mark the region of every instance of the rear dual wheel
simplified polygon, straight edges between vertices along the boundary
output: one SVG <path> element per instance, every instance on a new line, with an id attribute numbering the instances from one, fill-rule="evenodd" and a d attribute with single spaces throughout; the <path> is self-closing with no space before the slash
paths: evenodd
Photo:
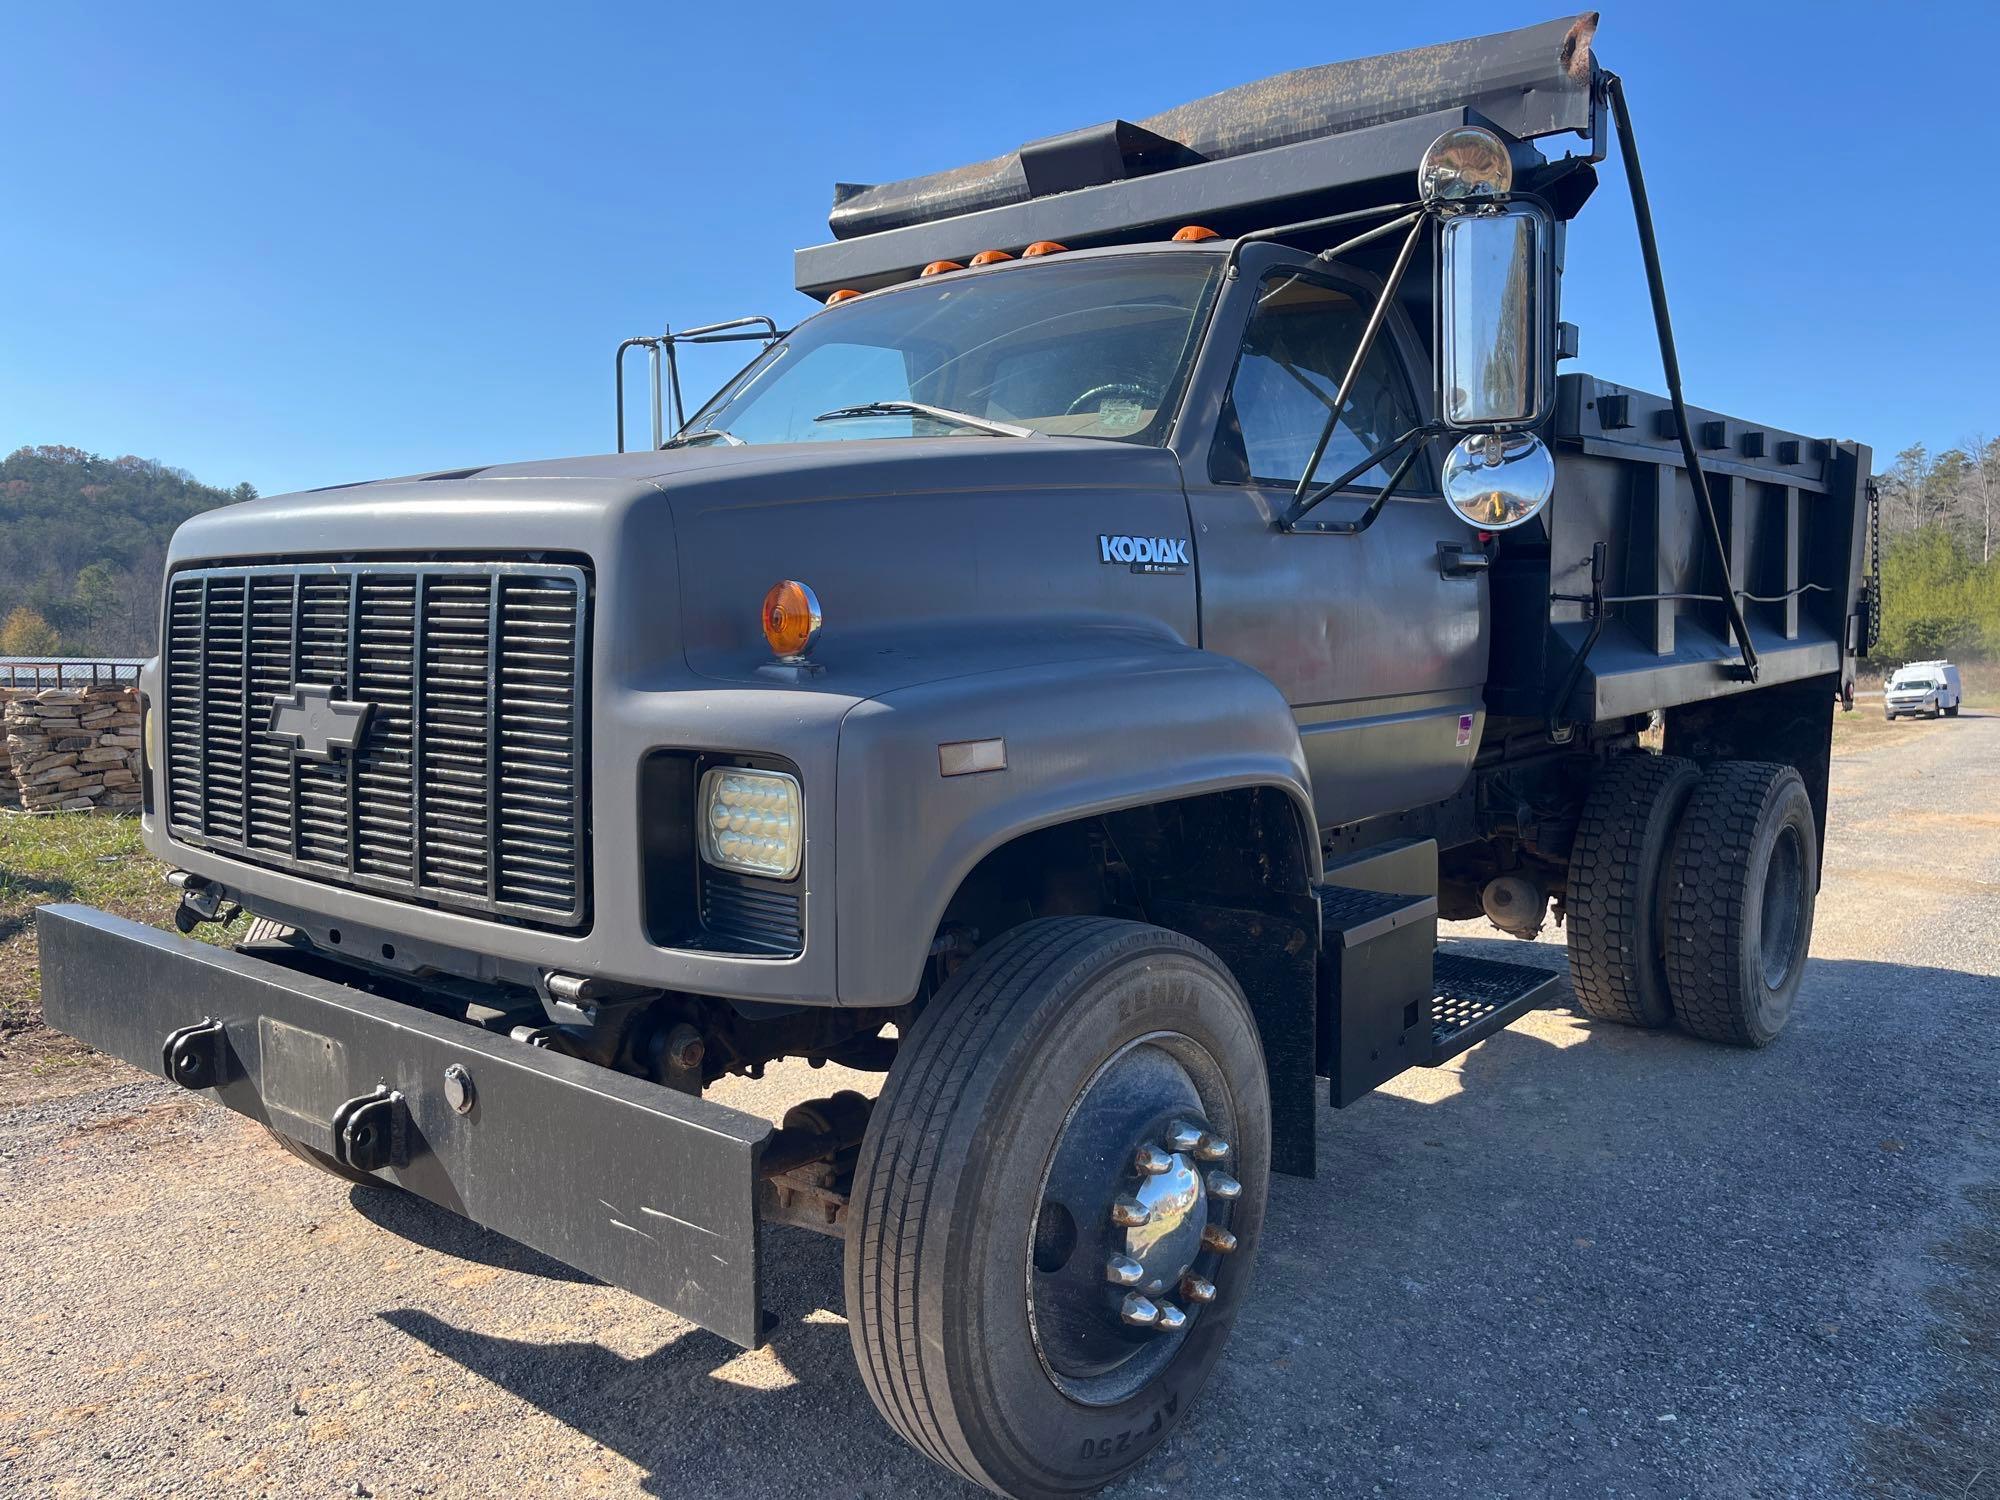
<path id="1" fill-rule="evenodd" d="M 1591 788 L 1572 848 L 1565 895 L 1566 927 L 1573 990 L 1580 1010 L 1594 1019 L 1650 1028 L 1662 1027 L 1674 1019 L 1665 964 L 1664 874 L 1681 814 L 1702 778 L 1700 768 L 1689 759 L 1632 753 L 1605 765 Z"/>
<path id="2" fill-rule="evenodd" d="M 1703 769 L 1680 757 L 1632 754 L 1606 765 L 1587 799 L 1570 858 L 1566 904 L 1572 982 L 1579 1009 L 1595 1019 L 1653 1028 L 1675 1021 L 1693 1036 L 1740 1045 L 1764 1046 L 1782 1030 L 1803 977 L 1812 928 L 1819 863 L 1816 821 L 1802 779 L 1792 766 L 1722 760 Z"/>
<path id="3" fill-rule="evenodd" d="M 1819 866 L 1818 832 L 1812 805 L 1799 773 L 1789 765 L 1725 760 L 1710 766 L 1682 816 L 1669 868 L 1666 964 L 1675 1015 L 1683 1029 L 1706 1039 L 1754 1047 L 1768 1045 L 1785 1026 L 1804 974 L 1815 909 Z"/>
<path id="4" fill-rule="evenodd" d="M 1086 1494 L 1138 1465 L 1189 1411 L 1220 1354 L 1247 1291 L 1266 1199 L 1271 1119 L 1262 1050 L 1251 1009 L 1225 967 L 1199 943 L 1162 929 L 1105 918 L 1031 921 L 983 949 L 939 994 L 912 1029 L 873 1113 L 855 1176 L 844 1280 L 852 1341 L 866 1387 L 885 1419 L 913 1446 L 964 1477 L 1006 1496 Z"/>

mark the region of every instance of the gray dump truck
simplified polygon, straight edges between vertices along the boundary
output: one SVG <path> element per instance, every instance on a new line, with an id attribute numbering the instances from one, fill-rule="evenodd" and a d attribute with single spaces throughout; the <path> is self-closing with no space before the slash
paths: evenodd
<path id="1" fill-rule="evenodd" d="M 298 1156 L 344 1178 L 418 1194 L 749 1346 L 767 1337 L 759 1254 L 767 1225 L 843 1239 L 846 1310 L 862 1380 L 889 1424 L 937 1462 L 1004 1495 L 1074 1495 L 1126 1473 L 1192 1412 L 1251 1288 L 1272 1173 L 1313 1175 L 1317 1120 L 1410 1068 L 1441 1065 L 1555 993 L 1557 974 L 1437 941 L 1437 922 L 1485 915 L 1522 938 L 1562 923 L 1576 1004 L 1590 1018 L 1757 1047 L 1779 1034 L 1800 988 L 1819 878 L 1832 717 L 1874 632 L 1869 450 L 1686 405 L 1629 111 L 1581 16 L 1497 36 L 1293 73 L 1144 120 L 1077 129 L 956 172 L 836 192 L 831 241 L 796 253 L 796 287 L 822 305 L 788 332 L 758 318 L 627 341 L 651 363 L 653 441 L 609 455 L 455 470 L 260 500 L 196 517 L 171 544 L 158 657 L 145 668 L 145 840 L 176 873 L 184 931 L 249 911 L 257 921 L 232 950 L 66 905 L 40 915 L 45 1007 L 53 1024 L 264 1124 Z M 1623 158 L 1669 390 L 1660 396 L 1570 370 L 1579 334 L 1558 316 L 1565 236 L 1614 140 Z M 880 1089 L 802 1102 L 777 1126 L 703 1094 L 784 1058 L 884 1074 Z M 751 361 L 690 417 L 679 402 L 688 345 L 748 340 Z"/>

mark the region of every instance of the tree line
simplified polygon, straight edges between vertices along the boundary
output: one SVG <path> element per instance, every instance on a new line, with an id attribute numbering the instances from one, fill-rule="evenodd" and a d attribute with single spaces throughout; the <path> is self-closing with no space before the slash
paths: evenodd
<path id="1" fill-rule="evenodd" d="M 0 458 L 0 656 L 147 656 L 156 649 L 158 608 L 167 544 L 175 528 L 193 515 L 229 503 L 257 497 L 248 483 L 226 490 L 198 483 L 188 472 L 135 456 L 107 458 L 67 446 L 29 446 Z"/>
<path id="2" fill-rule="evenodd" d="M 201 484 L 185 471 L 133 456 L 107 458 L 69 446 L 32 446 L 0 458 L 0 656 L 147 656 L 155 651 L 160 589 L 167 543 L 178 524 L 207 509 L 257 497 L 248 483 L 227 490 Z M 1885 663 L 1934 658 L 2000 657 L 2000 438 L 1981 437 L 1934 454 L 1922 444 L 1904 449 L 1886 473 L 1878 475 L 1883 539 L 1884 622 L 1876 657 Z"/>
<path id="3" fill-rule="evenodd" d="M 1886 663 L 1914 660 L 2000 657 L 2000 439 L 1981 436 L 1935 454 L 1919 443 L 1901 451 L 1888 471 L 1877 476 L 1883 544 L 1884 627 L 1876 655 Z"/>

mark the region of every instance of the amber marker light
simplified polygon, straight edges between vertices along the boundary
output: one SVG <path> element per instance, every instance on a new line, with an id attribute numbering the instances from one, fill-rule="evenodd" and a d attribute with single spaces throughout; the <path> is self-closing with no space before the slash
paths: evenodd
<path id="1" fill-rule="evenodd" d="M 971 267 L 976 268 L 1013 260 L 1013 256 L 1007 252 L 997 249 L 989 249 L 980 252 L 973 256 L 970 262 Z"/>
<path id="2" fill-rule="evenodd" d="M 826 298 L 825 305 L 832 306 L 863 295 L 861 291 L 854 289 L 841 289 L 833 292 Z"/>
<path id="3" fill-rule="evenodd" d="M 801 582 L 787 579 L 774 585 L 764 597 L 761 614 L 763 630 L 771 649 L 780 660 L 795 663 L 803 661 L 811 650 L 821 630 L 823 619 L 819 603 L 812 590 Z"/>
<path id="4" fill-rule="evenodd" d="M 1186 243 L 1203 241 L 1218 238 L 1217 233 L 1211 229 L 1198 225 L 1187 225 L 1176 231 L 1172 238 L 1174 242 Z"/>
<path id="5" fill-rule="evenodd" d="M 962 263 L 948 260 L 937 260 L 926 265 L 920 273 L 921 277 L 926 277 L 965 269 Z"/>
<path id="6" fill-rule="evenodd" d="M 1068 247 L 1057 242 L 1044 240 L 1035 242 L 1026 247 L 1023 253 L 1024 257 L 1031 258 L 1065 252 Z"/>

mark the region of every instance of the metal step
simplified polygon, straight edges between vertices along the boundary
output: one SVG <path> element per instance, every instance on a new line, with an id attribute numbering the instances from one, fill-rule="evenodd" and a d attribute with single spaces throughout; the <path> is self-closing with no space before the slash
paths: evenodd
<path id="1" fill-rule="evenodd" d="M 1437 901 L 1434 895 L 1397 894 L 1335 884 L 1315 888 L 1321 910 L 1322 944 L 1318 966 L 1317 1072 L 1330 1079 L 1330 1102 L 1339 1108 L 1356 1101 L 1393 1076 L 1427 1059 L 1430 1048 L 1431 963 L 1435 942 Z"/>
<path id="2" fill-rule="evenodd" d="M 1462 1053 L 1502 1029 L 1523 1014 L 1544 1004 L 1563 982 L 1562 972 L 1478 958 L 1439 948 L 1433 958 L 1432 1053 L 1427 1065 L 1434 1066 Z"/>

